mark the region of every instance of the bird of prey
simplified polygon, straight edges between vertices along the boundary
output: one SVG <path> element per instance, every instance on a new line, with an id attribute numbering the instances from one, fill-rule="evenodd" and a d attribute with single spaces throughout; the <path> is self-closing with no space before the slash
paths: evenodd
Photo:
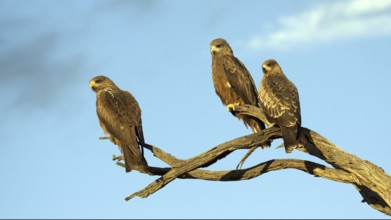
<path id="1" fill-rule="evenodd" d="M 286 153 L 291 152 L 301 144 L 299 141 L 301 124 L 301 118 L 299 96 L 298 91 L 294 84 L 286 77 L 278 63 L 272 59 L 268 59 L 262 65 L 262 69 L 264 74 L 260 84 L 259 92 L 258 96 L 261 107 L 264 112 L 267 119 L 273 126 L 277 126 L 281 128 Z"/>
<path id="2" fill-rule="evenodd" d="M 133 169 L 140 171 L 145 171 L 148 165 L 143 155 L 143 145 L 145 144 L 142 127 L 141 114 L 141 110 L 136 100 L 131 93 L 120 89 L 108 77 L 102 76 L 96 76 L 90 80 L 90 87 L 96 94 L 96 107 L 99 123 L 105 133 L 110 135 L 110 139 L 114 144 L 118 145 L 121 151 L 124 155 L 126 172 L 129 172 Z"/>
<path id="3" fill-rule="evenodd" d="M 222 102 L 233 115 L 240 119 L 242 119 L 246 127 L 250 126 L 253 132 L 256 133 L 265 128 L 264 123 L 256 118 L 244 115 L 236 115 L 235 112 L 230 110 L 235 108 L 236 105 L 247 104 L 259 107 L 257 95 L 257 89 L 253 79 L 249 72 L 241 61 L 235 57 L 231 48 L 227 41 L 221 38 L 217 38 L 210 42 L 210 47 L 212 58 L 212 76 L 216 94 L 219 96 Z M 241 167 L 244 161 L 255 148 L 252 148 L 241 161 L 238 166 Z"/>

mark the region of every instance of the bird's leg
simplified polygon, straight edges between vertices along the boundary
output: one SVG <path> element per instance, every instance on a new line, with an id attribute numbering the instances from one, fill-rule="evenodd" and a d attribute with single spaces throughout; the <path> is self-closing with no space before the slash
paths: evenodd
<path id="1" fill-rule="evenodd" d="M 258 146 L 255 146 L 251 148 L 250 149 L 244 156 L 240 161 L 236 167 L 236 169 L 241 169 L 242 167 L 242 166 L 246 160 L 255 150 Z"/>

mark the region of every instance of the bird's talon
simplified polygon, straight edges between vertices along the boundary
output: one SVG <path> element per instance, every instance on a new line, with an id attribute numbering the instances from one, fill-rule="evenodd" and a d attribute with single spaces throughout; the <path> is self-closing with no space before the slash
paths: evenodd
<path id="1" fill-rule="evenodd" d="M 229 104 L 225 107 L 228 109 L 226 110 L 230 112 L 235 111 L 235 107 L 239 104 Z"/>

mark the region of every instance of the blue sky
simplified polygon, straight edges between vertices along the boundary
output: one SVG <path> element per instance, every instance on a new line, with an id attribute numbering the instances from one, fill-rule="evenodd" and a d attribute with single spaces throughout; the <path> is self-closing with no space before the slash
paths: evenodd
<path id="1" fill-rule="evenodd" d="M 182 159 L 197 155 L 221 143 L 252 132 L 226 111 L 214 91 L 211 75 L 210 41 L 218 37 L 225 38 L 230 44 L 236 56 L 246 65 L 258 87 L 262 76 L 261 65 L 264 60 L 271 58 L 278 60 L 284 72 L 297 86 L 300 96 L 303 126 L 313 129 L 346 151 L 372 162 L 391 173 L 389 158 L 391 151 L 388 143 L 391 105 L 390 83 L 391 27 L 391 0 L 366 1 L 289 1 L 285 0 L 265 1 L 181 1 L 177 0 L 103 1 L 54 1 L 0 0 L 0 92 L 2 99 L 0 106 L 0 177 L 0 217 L 7 218 L 384 218 L 385 216 L 361 202 L 362 198 L 353 186 L 314 177 L 296 170 L 284 170 L 270 173 L 248 181 L 232 182 L 211 182 L 196 180 L 176 180 L 161 190 L 145 199 L 137 198 L 125 203 L 124 197 L 143 188 L 157 178 L 133 172 L 127 174 L 111 161 L 111 156 L 119 153 L 118 148 L 108 141 L 98 140 L 102 133 L 95 111 L 95 95 L 89 87 L 89 80 L 96 75 L 107 75 L 122 89 L 131 91 L 141 106 L 146 141 Z M 276 141 L 270 149 L 256 151 L 245 163 L 244 168 L 273 158 L 296 158 L 323 162 L 297 151 L 287 155 L 283 149 L 273 149 L 282 141 Z M 246 151 L 238 151 L 211 167 L 215 170 L 233 169 Z M 167 166 L 152 156 L 151 152 L 146 152 L 146 158 L 153 166 Z"/>

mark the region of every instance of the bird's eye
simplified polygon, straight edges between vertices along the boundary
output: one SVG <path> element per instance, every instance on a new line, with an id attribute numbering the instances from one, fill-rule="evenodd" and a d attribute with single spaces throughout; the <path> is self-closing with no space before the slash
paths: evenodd
<path id="1" fill-rule="evenodd" d="M 222 46 L 220 45 L 216 45 L 216 48 L 220 48 Z"/>
<path id="2" fill-rule="evenodd" d="M 94 83 L 98 83 L 97 84 L 102 82 L 102 79 L 98 79 L 94 81 L 96 82 Z"/>

